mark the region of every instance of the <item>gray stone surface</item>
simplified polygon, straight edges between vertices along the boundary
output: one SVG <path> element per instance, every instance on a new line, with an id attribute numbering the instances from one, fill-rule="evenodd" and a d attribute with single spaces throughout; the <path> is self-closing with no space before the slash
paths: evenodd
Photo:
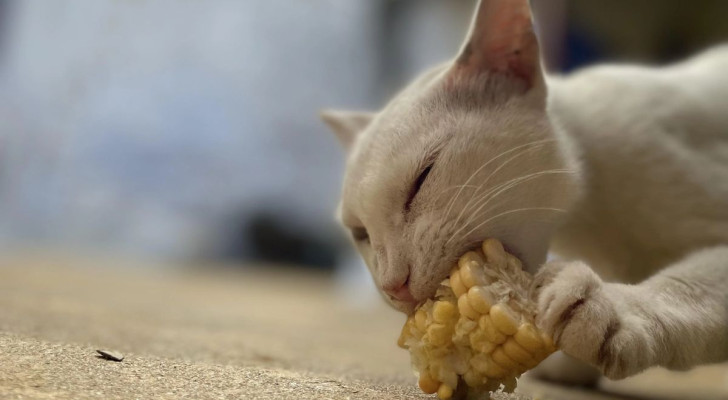
<path id="1" fill-rule="evenodd" d="M 433 399 L 420 393 L 409 369 L 407 353 L 394 345 L 404 318 L 383 306 L 369 307 L 348 303 L 336 294 L 334 283 L 326 277 L 286 270 L 262 268 L 239 272 L 218 268 L 165 269 L 129 268 L 129 263 L 109 259 L 83 260 L 51 254 L 28 257 L 0 257 L 0 399 L 184 399 Z M 522 379 L 519 396 L 498 396 L 497 400 L 558 400 L 681 399 L 728 399 L 728 368 L 712 367 L 685 374 L 669 374 L 661 370 L 621 383 L 603 385 L 610 393 L 570 389 Z M 110 362 L 96 356 L 95 349 L 113 349 L 124 354 L 124 362 Z M 111 281 L 116 283 L 113 292 L 102 283 Z"/>

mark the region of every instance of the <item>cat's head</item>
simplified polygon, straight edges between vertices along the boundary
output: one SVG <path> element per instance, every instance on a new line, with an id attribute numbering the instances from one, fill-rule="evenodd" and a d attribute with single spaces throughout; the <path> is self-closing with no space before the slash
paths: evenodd
<path id="1" fill-rule="evenodd" d="M 552 125 L 546 111 L 546 88 L 540 64 L 539 48 L 532 26 L 527 0 L 483 0 L 478 7 L 472 27 L 461 52 L 454 61 L 425 73 L 377 113 L 327 112 L 323 117 L 340 139 L 349 154 L 338 216 L 351 235 L 381 292 L 394 308 L 411 313 L 415 304 L 432 296 L 441 280 L 448 276 L 458 256 L 475 247 L 485 238 L 494 237 L 503 241 L 508 250 L 522 259 L 528 269 L 533 270 L 543 262 L 552 232 L 575 197 L 576 183 L 575 165 L 566 145 Z"/>

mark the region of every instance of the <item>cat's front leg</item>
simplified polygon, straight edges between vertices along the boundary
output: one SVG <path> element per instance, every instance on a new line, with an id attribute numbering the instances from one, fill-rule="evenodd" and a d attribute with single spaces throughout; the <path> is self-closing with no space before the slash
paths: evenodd
<path id="1" fill-rule="evenodd" d="M 539 317 L 537 322 L 542 329 L 552 335 L 559 348 L 567 354 L 598 367 L 607 377 L 618 379 L 635 374 L 655 364 L 656 338 L 654 334 L 658 326 L 645 312 L 645 305 L 641 305 L 635 287 L 605 283 L 586 265 L 580 262 L 564 263 L 559 262 L 546 264 L 539 278 L 545 281 L 539 295 Z"/>
<path id="2" fill-rule="evenodd" d="M 659 365 L 675 369 L 684 369 L 700 364 L 728 359 L 728 297 L 725 293 L 728 286 L 728 248 L 723 247 L 693 254 L 639 285 L 604 283 L 586 264 L 579 262 L 559 262 L 546 264 L 536 278 L 540 286 L 538 325 L 552 335 L 558 346 L 567 354 L 597 367 L 609 378 L 619 379 L 633 375 L 649 367 Z"/>

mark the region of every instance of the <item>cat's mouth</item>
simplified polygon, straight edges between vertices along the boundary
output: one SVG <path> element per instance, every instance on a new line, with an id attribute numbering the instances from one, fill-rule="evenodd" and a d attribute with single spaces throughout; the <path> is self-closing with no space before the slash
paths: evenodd
<path id="1" fill-rule="evenodd" d="M 453 266 L 451 263 L 442 267 L 446 270 L 443 275 L 435 278 L 437 284 L 426 289 L 427 293 L 423 297 L 422 287 L 412 292 L 412 286 L 417 286 L 417 282 L 412 282 L 412 276 L 410 275 L 400 289 L 396 291 L 386 291 L 382 290 L 382 294 L 390 305 L 395 309 L 408 315 L 411 315 L 419 305 L 434 297 L 436 292 L 442 281 L 449 278 Z M 503 248 L 508 253 L 520 259 L 522 253 L 515 245 L 502 241 Z M 466 247 L 460 250 L 458 254 L 461 256 L 471 251 L 479 251 L 485 239 L 481 239 L 478 244 Z"/>

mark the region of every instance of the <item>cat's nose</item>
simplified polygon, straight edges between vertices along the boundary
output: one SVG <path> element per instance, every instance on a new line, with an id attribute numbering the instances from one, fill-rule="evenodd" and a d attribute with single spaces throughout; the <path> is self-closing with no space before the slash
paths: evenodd
<path id="1" fill-rule="evenodd" d="M 409 280 L 407 280 L 403 283 L 399 283 L 387 285 L 383 287 L 384 292 L 393 300 L 410 303 L 416 301 L 410 291 L 409 284 Z"/>

